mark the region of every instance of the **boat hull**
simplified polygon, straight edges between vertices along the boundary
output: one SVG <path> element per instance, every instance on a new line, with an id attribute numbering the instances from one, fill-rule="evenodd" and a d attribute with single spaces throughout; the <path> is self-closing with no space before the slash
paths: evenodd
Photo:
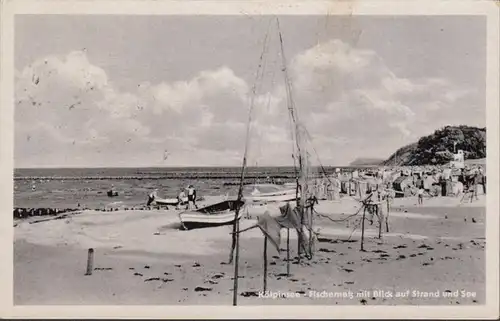
<path id="1" fill-rule="evenodd" d="M 180 201 L 176 198 L 166 199 L 156 199 L 155 198 L 154 203 L 158 205 L 173 206 L 185 204 L 187 204 L 188 200 L 187 197 L 183 199 L 181 203 L 178 202 Z"/>
<path id="2" fill-rule="evenodd" d="M 245 197 L 245 200 L 249 202 L 283 202 L 292 201 L 297 199 L 297 194 L 295 189 L 289 189 L 291 190 L 286 190 L 282 191 L 267 193 L 260 193 L 251 195 L 247 197 Z"/>
<path id="3" fill-rule="evenodd" d="M 237 208 L 241 208 L 244 203 L 242 202 L 237 203 L 236 201 L 225 201 L 223 202 L 212 205 L 196 210 L 183 212 L 179 214 L 179 218 L 183 227 L 186 229 L 190 229 L 212 227 L 233 224 L 235 220 L 236 212 Z M 238 221 L 242 217 L 243 211 L 240 210 L 237 217 Z"/>
<path id="4" fill-rule="evenodd" d="M 197 229 L 202 228 L 215 227 L 227 225 L 231 225 L 234 223 L 235 213 L 230 211 L 227 215 L 217 217 L 207 218 L 206 215 L 197 215 L 199 216 L 191 215 L 185 215 L 181 217 L 181 222 L 185 230 Z M 242 210 L 238 214 L 238 221 L 242 216 Z"/>

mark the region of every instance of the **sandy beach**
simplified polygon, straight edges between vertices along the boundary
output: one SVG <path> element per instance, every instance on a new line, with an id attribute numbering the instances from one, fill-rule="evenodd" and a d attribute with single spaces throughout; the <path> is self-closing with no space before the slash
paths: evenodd
<path id="1" fill-rule="evenodd" d="M 360 215 L 350 220 L 336 222 L 320 217 L 314 221 L 319 233 L 314 257 L 310 260 L 305 259 L 298 263 L 296 259 L 296 234 L 291 232 L 291 276 L 286 275 L 286 236 L 282 233 L 281 252 L 268 246 L 268 263 L 267 294 L 258 292 L 263 290 L 263 236 L 259 228 L 242 233 L 240 240 L 240 273 L 238 305 L 290 304 L 393 305 L 485 304 L 485 195 L 480 195 L 478 200 L 471 203 L 460 203 L 460 197 L 438 197 L 427 200 L 419 207 L 415 197 L 394 199 L 389 220 L 390 232 L 384 232 L 382 239 L 378 239 L 378 226 L 366 224 L 364 251 L 360 251 L 361 230 L 358 225 Z M 226 264 L 230 250 L 231 226 L 226 226 L 185 231 L 179 230 L 178 211 L 120 211 L 110 212 L 88 211 L 43 221 L 39 218 L 32 218 L 16 222 L 14 246 L 14 304 L 19 305 L 228 305 L 232 305 L 233 265 Z M 340 201 L 320 201 L 316 211 L 337 220 L 355 212 L 361 204 L 346 196 Z M 246 217 L 240 224 L 242 229 L 255 224 L 255 218 L 266 210 L 276 211 L 276 206 L 249 207 Z M 85 276 L 88 248 L 95 250 L 93 275 Z M 218 200 L 213 197 L 206 200 L 206 205 Z M 268 298 L 273 295 L 286 297 Z"/>

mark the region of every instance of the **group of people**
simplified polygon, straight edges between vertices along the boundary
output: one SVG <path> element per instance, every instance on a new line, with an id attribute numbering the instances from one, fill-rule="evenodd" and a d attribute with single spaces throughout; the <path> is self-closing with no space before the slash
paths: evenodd
<path id="1" fill-rule="evenodd" d="M 186 209 L 190 209 L 193 205 L 197 210 L 198 207 L 196 203 L 196 191 L 193 185 L 189 185 L 186 189 L 181 189 L 177 197 L 178 201 L 177 210 L 179 206 L 185 203 L 186 195 L 185 191 L 187 191 L 187 204 Z"/>
<path id="2" fill-rule="evenodd" d="M 466 168 L 461 169 L 457 181 L 460 186 L 455 195 L 457 196 L 461 194 L 465 191 L 468 193 L 471 193 L 471 199 L 474 198 L 478 201 L 478 189 L 480 185 L 483 189 L 483 193 L 486 194 L 486 175 L 482 167 L 473 168 L 472 169 Z M 417 197 L 418 195 L 418 205 L 424 204 L 423 203 L 424 194 L 429 194 L 429 186 L 425 186 L 424 182 L 425 178 L 419 177 L 416 182 L 416 186 L 418 190 Z M 447 177 L 444 175 L 439 176 L 439 184 L 442 185 L 442 188 L 446 188 L 446 183 L 451 180 L 451 177 Z"/>
<path id="3" fill-rule="evenodd" d="M 195 208 L 198 209 L 198 207 L 196 203 L 196 190 L 193 185 L 190 185 L 186 188 L 181 188 L 178 195 L 177 196 L 177 200 L 176 209 L 180 209 L 180 206 L 185 204 L 187 209 Z M 154 189 L 153 191 L 149 193 L 148 198 L 147 206 L 150 206 L 158 197 L 157 192 L 158 194 L 158 189 Z M 186 193 L 187 191 L 187 195 L 186 197 Z"/>

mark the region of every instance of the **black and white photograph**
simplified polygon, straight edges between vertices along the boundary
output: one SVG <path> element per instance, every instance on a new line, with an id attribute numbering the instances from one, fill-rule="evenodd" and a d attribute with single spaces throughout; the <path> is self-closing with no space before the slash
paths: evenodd
<path id="1" fill-rule="evenodd" d="M 408 306 L 485 307 L 490 301 L 487 286 L 498 274 L 498 265 L 487 271 L 487 248 L 498 241 L 498 226 L 486 233 L 498 204 L 498 98 L 489 96 L 489 15 L 482 14 L 348 14 L 336 12 L 329 7 L 313 14 L 254 11 L 177 14 L 171 12 L 88 14 L 70 13 L 16 14 L 12 16 L 12 107 L 12 117 L 11 176 L 12 221 L 6 221 L 12 229 L 12 294 L 13 306 L 252 306 Z"/>

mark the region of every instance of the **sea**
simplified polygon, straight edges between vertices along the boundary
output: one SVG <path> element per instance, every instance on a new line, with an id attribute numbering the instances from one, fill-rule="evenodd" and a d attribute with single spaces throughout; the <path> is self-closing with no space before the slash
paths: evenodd
<path id="1" fill-rule="evenodd" d="M 122 207 L 131 207 L 145 205 L 149 194 L 153 189 L 158 189 L 158 198 L 175 198 L 181 190 L 192 184 L 196 188 L 198 196 L 217 196 L 221 195 L 236 196 L 241 178 L 241 167 L 181 167 L 174 168 L 165 167 L 161 168 L 66 168 L 14 169 L 14 208 L 83 208 L 98 209 L 111 206 Z M 295 182 L 296 169 L 292 167 L 248 167 L 245 174 L 245 194 L 250 192 L 253 184 L 278 183 Z M 333 173 L 336 167 L 313 168 L 313 173 Z M 107 192 L 111 189 L 119 193 L 117 197 L 108 197 Z M 345 169 L 350 167 L 341 167 Z"/>

